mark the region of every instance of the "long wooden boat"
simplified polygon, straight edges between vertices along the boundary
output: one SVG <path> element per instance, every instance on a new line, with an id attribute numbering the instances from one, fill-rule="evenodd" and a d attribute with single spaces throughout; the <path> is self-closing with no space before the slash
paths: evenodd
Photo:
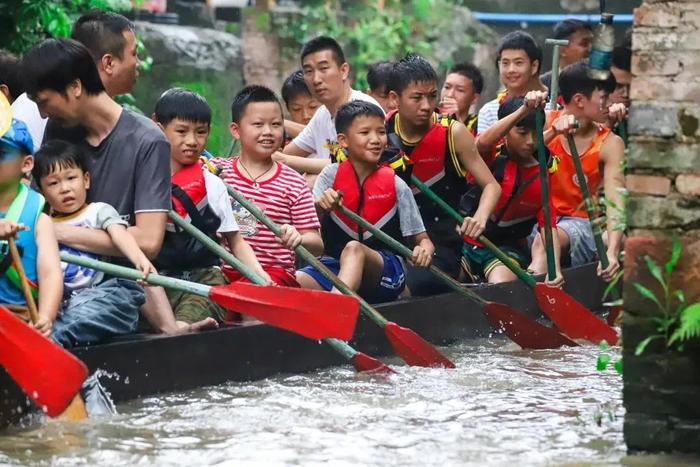
<path id="1" fill-rule="evenodd" d="M 160 393 L 185 390 L 232 381 L 248 381 L 261 379 L 280 373 L 299 373 L 346 363 L 326 346 L 279 329 L 261 324 L 215 330 L 179 336 L 134 335 L 105 344 L 74 349 L 74 353 L 89 367 L 91 373 L 99 369 L 118 378 L 103 378 L 102 382 L 116 403 Z M 494 332 L 478 308 L 454 292 L 425 298 L 416 298 L 384 304 L 377 307 L 388 319 L 413 329 L 434 344 L 447 345 L 460 340 L 491 336 Z M 485 299 L 508 304 L 535 319 L 542 319 L 534 294 L 519 281 L 504 284 L 475 286 L 473 290 Z M 595 263 L 565 271 L 566 283 L 565 290 L 590 309 L 599 310 L 605 285 L 595 274 Z M 32 407 L 24 395 L 4 371 L 0 368 L 0 428 L 15 422 Z M 382 331 L 368 320 L 360 317 L 352 344 L 358 349 L 374 356 L 390 355 L 392 351 Z"/>

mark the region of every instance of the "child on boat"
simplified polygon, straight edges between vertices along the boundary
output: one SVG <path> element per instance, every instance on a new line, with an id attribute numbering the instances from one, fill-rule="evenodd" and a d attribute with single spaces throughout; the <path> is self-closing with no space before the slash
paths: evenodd
<path id="1" fill-rule="evenodd" d="M 79 147 L 61 140 L 52 140 L 44 144 L 36 155 L 32 176 L 46 199 L 53 224 L 62 224 L 105 231 L 116 248 L 146 275 L 156 270 L 127 230 L 128 224 L 111 205 L 100 202 L 87 203 L 87 196 L 91 181 L 85 155 Z M 145 301 L 144 289 L 134 281 L 118 278 L 106 278 L 103 273 L 85 267 L 64 263 L 60 263 L 63 270 L 63 301 L 60 312 L 54 324 L 53 340 L 65 347 L 96 344 L 114 336 L 133 333 L 137 329 L 139 308 Z M 97 254 L 60 244 L 60 250 L 74 255 L 98 258 Z"/>
<path id="2" fill-rule="evenodd" d="M 501 195 L 494 211 L 489 218 L 483 234 L 523 268 L 529 264 L 529 251 L 527 238 L 536 223 L 541 229 L 544 224 L 538 162 L 536 152 L 536 139 L 535 110 L 544 105 L 547 93 L 539 91 L 529 91 L 525 97 L 511 96 L 499 107 L 498 116 L 499 120 L 480 135 L 476 143 L 481 153 L 491 152 L 491 169 L 501 187 Z M 518 278 L 491 251 L 475 240 L 466 238 L 463 250 L 465 271 L 476 280 L 484 280 L 490 283 L 513 281 Z M 473 187 L 462 199 L 461 208 L 467 212 L 472 212 L 480 196 L 479 187 Z M 557 277 L 548 284 L 559 287 L 563 282 L 559 260 L 557 238 L 554 234 Z M 553 219 L 553 208 L 549 208 Z M 550 225 L 555 224 L 550 218 Z M 499 144 L 503 139 L 505 144 Z"/>
<path id="3" fill-rule="evenodd" d="M 309 123 L 316 111 L 322 105 L 310 92 L 304 79 L 302 70 L 296 70 L 287 77 L 284 82 L 281 89 L 281 95 L 290 116 L 291 121 L 302 126 L 301 128 Z"/>
<path id="4" fill-rule="evenodd" d="M 472 136 L 462 122 L 441 117 L 435 112 L 438 102 L 438 80 L 436 72 L 427 60 L 419 56 L 410 54 L 395 64 L 391 79 L 389 96 L 399 109 L 387 117 L 386 125 L 389 144 L 407 154 L 412 163 L 414 176 L 427 185 L 450 205 L 456 208 L 462 196 L 470 186 L 468 179 L 474 181 L 483 190 L 478 207 L 472 216 L 467 216 L 458 232 L 453 219 L 415 187 L 413 191 L 423 219 L 436 249 L 434 264 L 456 278 L 460 272 L 460 261 L 464 235 L 476 238 L 483 230 L 500 194 L 500 188 L 483 159 L 477 153 Z M 422 296 L 445 292 L 449 289 L 424 268 L 407 267 L 407 284 L 412 294 Z"/>
<path id="5" fill-rule="evenodd" d="M 225 185 L 218 177 L 210 172 L 200 159 L 210 133 L 211 109 L 205 99 L 196 93 L 180 88 L 174 88 L 165 92 L 155 105 L 154 119 L 163 130 L 170 144 L 171 151 L 172 199 L 173 208 L 178 214 L 214 240 L 222 237 L 230 250 L 241 262 L 268 281 L 269 277 L 259 264 L 251 248 L 240 233 L 231 206 Z M 227 280 L 221 270 L 219 257 L 190 235 L 182 230 L 170 221 L 167 225 L 163 245 L 155 262 L 162 274 L 212 286 L 226 284 Z M 207 298 L 189 293 L 167 290 L 167 296 L 176 319 L 191 324 L 211 317 L 221 324 L 227 316 L 227 311 Z"/>
<path id="6" fill-rule="evenodd" d="M 574 164 L 565 135 L 572 134 L 582 163 L 589 191 L 594 198 L 602 182 L 607 202 L 607 254 L 609 265 L 606 269 L 599 268 L 599 275 L 608 281 L 612 280 L 620 266 L 618 257 L 622 246 L 623 231 L 617 228 L 622 205 L 621 190 L 625 184 L 622 169 L 624 145 L 620 137 L 614 134 L 605 124 L 608 118 L 607 96 L 615 89 L 615 79 L 611 76 L 603 82 L 587 77 L 588 65 L 584 62 L 579 62 L 564 69 L 560 77 L 560 89 L 565 105 L 562 111 L 552 111 L 548 116 L 549 121 L 554 120 L 550 129 L 545 132 L 545 141 L 552 155 L 558 159 L 557 169 L 551 177 L 551 199 L 558 215 L 557 230 L 562 250 L 570 253 L 572 267 L 590 262 L 597 256 L 595 244 Z M 532 267 L 539 273 L 546 271 L 546 264 L 544 246 L 540 235 L 533 232 L 534 240 L 532 249 L 533 259 Z"/>
<path id="7" fill-rule="evenodd" d="M 374 98 L 380 105 L 385 113 L 396 110 L 387 96 L 389 91 L 388 87 L 391 75 L 393 71 L 393 62 L 389 61 L 379 61 L 368 66 L 366 78 L 368 86 L 366 94 Z"/>
<path id="8" fill-rule="evenodd" d="M 338 111 L 335 121 L 339 142 L 347 154 L 348 159 L 340 163 L 334 163 L 324 169 L 317 180 L 313 192 L 317 209 L 323 214 L 322 227 L 326 255 L 321 260 L 352 289 L 359 292 L 370 302 L 387 302 L 396 300 L 405 287 L 405 267 L 402 259 L 391 251 L 382 243 L 334 208 L 341 203 L 356 212 L 394 238 L 402 238 L 409 244 L 414 245 L 411 261 L 416 267 L 429 267 L 435 249 L 427 234 L 410 188 L 390 167 L 382 164 L 381 157 L 387 143 L 383 110 L 376 105 L 361 101 L 354 101 L 343 105 Z M 331 290 L 333 285 L 310 265 L 297 272 L 299 280 L 304 287 Z"/>
<path id="9" fill-rule="evenodd" d="M 301 244 L 317 256 L 323 252 L 323 244 L 319 231 L 320 225 L 315 211 L 313 199 L 304 177 L 291 168 L 272 159 L 272 155 L 280 145 L 283 137 L 283 118 L 281 105 L 273 92 L 264 86 L 248 86 L 238 93 L 231 106 L 232 120 L 230 127 L 231 134 L 241 142 L 241 154 L 234 158 L 214 158 L 209 161 L 222 169 L 221 176 L 227 184 L 253 202 L 283 230 L 282 238 L 278 240 L 275 234 L 239 205 L 234 202 L 234 213 L 243 235 L 250 245 L 263 268 L 276 284 L 284 286 L 299 287 L 295 277 L 295 257 L 293 249 Z M 241 280 L 240 273 L 225 265 L 223 271 L 230 281 Z"/>
<path id="10" fill-rule="evenodd" d="M 442 89 L 440 107 L 442 112 L 447 113 L 453 118 L 463 123 L 475 138 L 478 122 L 478 114 L 470 114 L 470 110 L 478 103 L 484 85 L 482 73 L 476 66 L 470 63 L 465 62 L 453 65 L 449 70 L 446 76 Z"/>
<path id="11" fill-rule="evenodd" d="M 29 318 L 25 311 L 27 304 L 22 289 L 20 276 L 13 265 L 7 239 L 15 238 L 23 266 L 33 295 L 38 298 L 38 309 L 39 319 L 33 326 L 46 337 L 51 337 L 53 325 L 59 310 L 63 286 L 57 243 L 49 217 L 43 213 L 44 199 L 39 193 L 30 188 L 22 181 L 31 171 L 33 164 L 33 142 L 25 124 L 21 120 L 12 119 L 9 129 L 0 137 L 0 238 L 2 274 L 0 278 L 0 304 L 5 305 Z M 9 103 L 0 95 L 0 110 L 10 112 Z M 38 294 L 38 284 L 41 284 L 41 294 Z"/>

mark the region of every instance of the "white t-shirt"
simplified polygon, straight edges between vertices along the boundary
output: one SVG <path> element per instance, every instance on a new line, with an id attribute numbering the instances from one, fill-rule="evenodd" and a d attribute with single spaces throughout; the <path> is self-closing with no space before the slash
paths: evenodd
<path id="1" fill-rule="evenodd" d="M 331 149 L 335 150 L 338 146 L 336 129 L 334 120 L 326 106 L 322 105 L 316 112 L 304 129 L 293 141 L 296 146 L 305 151 L 311 153 L 309 157 L 313 158 L 326 159 L 330 158 Z M 360 100 L 369 102 L 374 104 L 381 108 L 378 102 L 372 97 L 357 90 L 353 90 L 348 101 Z"/>
<path id="2" fill-rule="evenodd" d="M 64 223 L 72 226 L 105 230 L 111 225 L 118 224 L 128 227 L 128 224 L 111 205 L 100 202 L 91 203 L 69 216 L 51 218 L 56 223 Z M 75 291 L 98 284 L 103 278 L 104 273 L 82 266 L 61 262 L 64 278 L 64 296 L 69 296 Z M 99 255 L 59 244 L 60 251 L 79 256 L 99 259 Z"/>
<path id="3" fill-rule="evenodd" d="M 220 178 L 213 174 L 205 167 L 203 167 L 204 177 L 208 203 L 214 213 L 221 221 L 219 228 L 217 229 L 217 233 L 227 233 L 236 232 L 240 230 L 239 226 L 236 222 L 227 189 L 224 183 Z"/>
<path id="4" fill-rule="evenodd" d="M 28 97 L 26 93 L 23 93 L 12 103 L 11 108 L 13 113 L 13 117 L 24 122 L 27 126 L 33 141 L 34 147 L 34 151 L 38 150 L 42 143 L 45 129 L 47 123 L 47 119 L 41 117 L 37 105 Z"/>
<path id="5" fill-rule="evenodd" d="M 480 110 L 478 114 L 477 134 L 481 134 L 498 121 L 498 112 L 500 104 L 497 99 L 493 99 L 485 104 Z"/>

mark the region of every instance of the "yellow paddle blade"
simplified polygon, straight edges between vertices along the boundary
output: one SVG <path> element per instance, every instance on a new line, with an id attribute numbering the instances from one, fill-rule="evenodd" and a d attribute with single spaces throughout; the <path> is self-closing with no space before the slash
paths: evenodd
<path id="1" fill-rule="evenodd" d="M 4 135 L 10 127 L 12 120 L 12 112 L 10 104 L 4 94 L 0 91 L 0 136 Z"/>

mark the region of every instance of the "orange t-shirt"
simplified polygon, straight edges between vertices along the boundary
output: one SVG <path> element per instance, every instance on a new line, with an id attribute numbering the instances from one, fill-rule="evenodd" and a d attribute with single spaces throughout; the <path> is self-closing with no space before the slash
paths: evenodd
<path id="1" fill-rule="evenodd" d="M 560 134 L 547 145 L 550 152 L 559 159 L 557 169 L 550 178 L 551 184 L 550 192 L 554 207 L 558 215 L 586 218 L 588 217 L 572 157 L 565 146 L 566 139 Z M 599 125 L 596 134 L 586 150 L 580 154 L 580 158 L 590 194 L 595 197 L 602 179 L 600 165 L 600 154 L 601 146 L 611 130 L 603 125 Z M 550 124 L 554 118 L 550 116 Z"/>

